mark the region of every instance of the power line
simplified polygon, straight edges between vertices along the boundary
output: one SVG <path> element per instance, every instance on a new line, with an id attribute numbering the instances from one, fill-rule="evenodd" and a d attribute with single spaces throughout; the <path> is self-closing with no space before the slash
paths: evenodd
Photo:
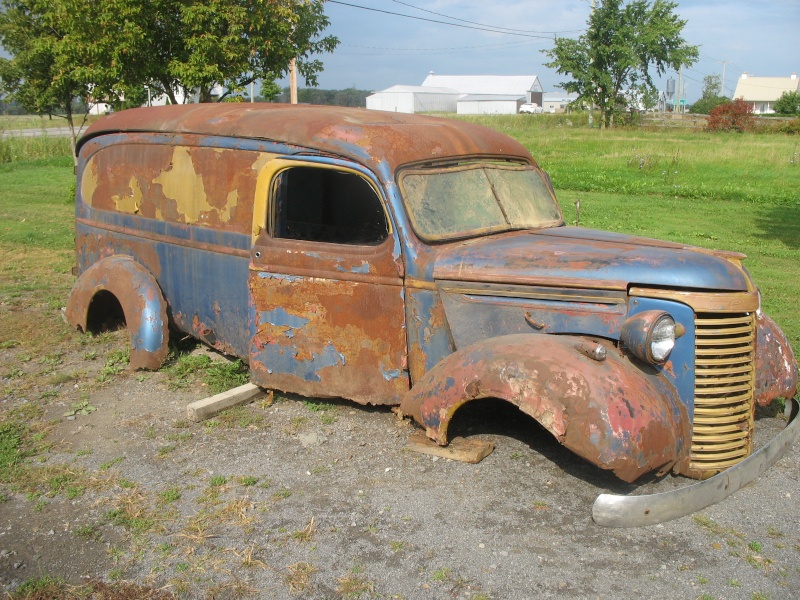
<path id="1" fill-rule="evenodd" d="M 704 52 L 701 51 L 700 54 L 701 55 L 708 60 L 710 60 L 714 62 L 722 62 L 719 59 L 712 57 Z"/>
<path id="2" fill-rule="evenodd" d="M 420 52 L 455 51 L 466 50 L 476 50 L 494 48 L 523 47 L 539 44 L 540 42 L 515 41 L 502 43 L 466 46 L 428 48 L 416 47 L 412 48 L 396 47 L 381 47 L 352 44 L 341 44 L 341 46 L 373 50 L 381 50 L 397 52 L 411 52 L 409 53 Z"/>
<path id="3" fill-rule="evenodd" d="M 341 5 L 375 12 L 417 20 L 452 26 L 456 27 L 490 32 L 539 39 L 552 39 L 554 34 L 547 35 L 543 35 L 524 33 L 520 33 L 509 31 L 502 31 L 494 28 L 462 24 L 403 14 L 385 10 L 362 6 L 336 0 L 327 0 L 329 3 Z"/>
<path id="4" fill-rule="evenodd" d="M 485 24 L 471 21 L 447 15 L 426 9 L 398 0 L 392 0 L 393 2 L 424 12 L 449 19 L 483 27 L 488 27 L 499 30 L 504 30 L 508 32 L 534 33 L 537 34 L 547 34 L 552 35 L 566 33 L 577 33 L 585 30 L 553 31 L 537 31 L 517 29 Z"/>
<path id="5" fill-rule="evenodd" d="M 489 52 L 492 48 L 500 50 L 511 48 L 520 48 L 533 47 L 541 45 L 542 41 L 526 42 L 525 41 L 499 45 L 492 45 L 484 47 L 478 46 L 456 48 L 386 48 L 341 44 L 342 47 L 357 48 L 361 48 L 365 50 L 364 52 L 350 52 L 337 50 L 337 54 L 355 56 L 413 56 L 417 54 L 423 53 L 427 55 L 435 55 L 450 54 L 462 52 L 466 54 L 472 51 L 478 51 L 483 50 Z"/>

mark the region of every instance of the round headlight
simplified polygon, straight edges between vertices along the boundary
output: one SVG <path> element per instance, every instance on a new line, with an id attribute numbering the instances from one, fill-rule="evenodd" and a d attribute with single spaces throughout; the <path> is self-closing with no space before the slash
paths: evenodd
<path id="1" fill-rule="evenodd" d="M 675 332 L 675 322 L 671 316 L 665 314 L 662 318 L 657 321 L 650 333 L 648 344 L 653 361 L 659 363 L 665 361 L 674 347 L 676 337 Z"/>
<path id="2" fill-rule="evenodd" d="M 620 338 L 625 347 L 636 357 L 651 364 L 658 364 L 666 361 L 675 344 L 675 340 L 678 336 L 676 324 L 673 318 L 667 312 L 656 310 L 641 312 L 627 319 L 623 325 Z"/>

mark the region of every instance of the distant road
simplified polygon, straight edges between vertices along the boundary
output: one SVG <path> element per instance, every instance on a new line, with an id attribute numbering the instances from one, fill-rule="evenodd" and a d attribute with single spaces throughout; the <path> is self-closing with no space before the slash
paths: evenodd
<path id="1" fill-rule="evenodd" d="M 2 137 L 36 137 L 40 136 L 59 137 L 70 136 L 70 131 L 69 127 L 55 127 L 53 128 L 42 128 L 20 129 L 13 129 L 2 131 Z"/>

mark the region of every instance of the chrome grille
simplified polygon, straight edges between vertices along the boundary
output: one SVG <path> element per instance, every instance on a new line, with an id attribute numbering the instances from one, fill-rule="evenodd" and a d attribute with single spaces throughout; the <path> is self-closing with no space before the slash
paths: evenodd
<path id="1" fill-rule="evenodd" d="M 707 478 L 735 464 L 748 456 L 752 449 L 754 388 L 755 315 L 751 313 L 698 313 L 696 317 L 695 366 L 696 370 L 693 433 L 688 476 Z"/>

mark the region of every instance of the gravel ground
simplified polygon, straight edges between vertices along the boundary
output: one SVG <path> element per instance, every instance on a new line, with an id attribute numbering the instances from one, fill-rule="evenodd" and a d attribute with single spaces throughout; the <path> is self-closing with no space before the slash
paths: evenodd
<path id="1" fill-rule="evenodd" d="M 46 416 L 57 423 L 48 435 L 52 450 L 39 457 L 43 467 L 65 465 L 88 480 L 84 493 L 34 497 L 9 492 L 0 504 L 0 590 L 10 591 L 27 579 L 49 575 L 78 583 L 94 577 L 162 588 L 186 598 L 509 598 L 795 598 L 800 587 L 800 508 L 797 501 L 800 472 L 800 448 L 795 448 L 753 484 L 704 512 L 660 525 L 634 529 L 607 529 L 591 522 L 591 504 L 600 492 L 651 493 L 691 484 L 689 479 L 670 477 L 636 486 L 624 485 L 560 448 L 531 420 L 512 407 L 489 402 L 466 408 L 453 425 L 453 434 L 493 441 L 496 450 L 479 464 L 465 464 L 409 451 L 404 445 L 415 426 L 386 409 L 275 396 L 271 403 L 264 398 L 203 423 L 187 422 L 185 404 L 208 395 L 201 386 L 170 391 L 165 373 L 126 373 L 90 393 L 88 401 L 97 411 L 69 418 L 63 414 L 83 393 L 80 384 L 48 403 Z M 760 418 L 757 446 L 776 434 L 785 424 L 777 417 Z M 12 395 L 0 400 L 0 409 L 9 409 L 25 400 Z M 74 369 L 79 358 L 63 367 Z"/>

